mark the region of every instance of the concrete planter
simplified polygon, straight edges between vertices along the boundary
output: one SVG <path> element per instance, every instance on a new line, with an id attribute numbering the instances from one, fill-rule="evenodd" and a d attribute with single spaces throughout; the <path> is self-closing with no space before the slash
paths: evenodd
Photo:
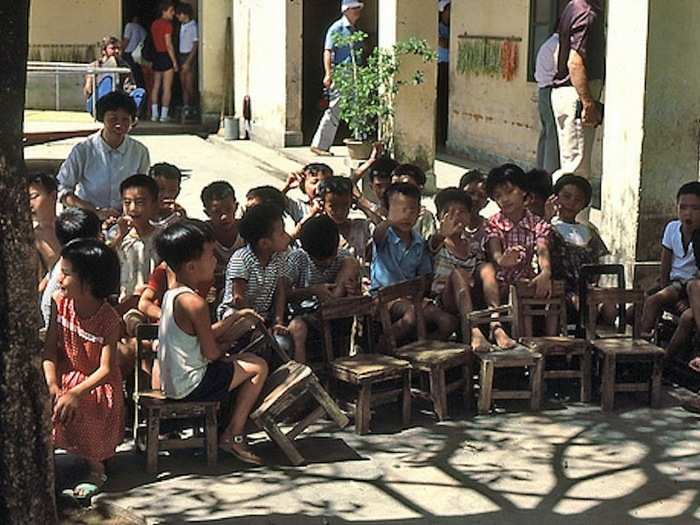
<path id="1" fill-rule="evenodd" d="M 353 160 L 364 160 L 368 159 L 371 153 L 372 149 L 372 142 L 366 141 L 361 141 L 353 139 L 344 139 L 344 142 L 347 147 L 349 156 Z"/>

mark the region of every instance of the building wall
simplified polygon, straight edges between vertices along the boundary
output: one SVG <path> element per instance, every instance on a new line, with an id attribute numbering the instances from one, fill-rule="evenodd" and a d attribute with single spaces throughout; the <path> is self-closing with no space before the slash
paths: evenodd
<path id="1" fill-rule="evenodd" d="M 511 161 L 527 166 L 534 165 L 540 125 L 537 107 L 537 85 L 527 81 L 530 0 L 464 0 L 452 3 L 450 79 L 450 109 L 449 113 L 448 148 L 457 153 L 461 153 L 488 164 L 494 164 Z M 518 43 L 518 66 L 515 78 L 510 82 L 498 77 L 479 76 L 469 73 L 458 73 L 457 64 L 460 35 L 464 34 L 515 37 L 523 39 Z M 602 132 L 598 131 L 593 163 L 594 176 L 599 176 L 601 169 Z"/>
<path id="2" fill-rule="evenodd" d="M 226 23 L 228 17 L 232 14 L 231 0 L 207 0 L 201 2 L 199 7 L 200 49 L 199 71 L 200 79 L 200 96 L 202 113 L 206 116 L 210 115 L 218 117 L 221 110 L 226 77 L 225 72 Z"/>
<path id="3" fill-rule="evenodd" d="M 29 41 L 31 45 L 93 45 L 106 35 L 120 36 L 122 24 L 121 0 L 35 0 L 30 3 Z"/>

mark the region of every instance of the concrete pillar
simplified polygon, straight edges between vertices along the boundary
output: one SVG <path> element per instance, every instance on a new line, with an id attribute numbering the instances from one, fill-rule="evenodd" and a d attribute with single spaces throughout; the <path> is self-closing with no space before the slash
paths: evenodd
<path id="1" fill-rule="evenodd" d="M 218 121 L 223 100 L 225 72 L 225 55 L 226 23 L 227 17 L 231 16 L 232 10 L 231 0 L 208 0 L 199 2 L 200 49 L 199 68 L 200 101 L 202 114 L 204 119 L 213 119 Z"/>
<path id="2" fill-rule="evenodd" d="M 665 223 L 675 216 L 675 194 L 680 185 L 691 180 L 698 180 L 700 121 L 700 100 L 697 96 L 697 87 L 700 83 L 700 63 L 691 58 L 700 47 L 700 34 L 695 30 L 700 16 L 700 3 L 695 0 L 618 0 L 608 3 L 606 102 L 602 189 L 602 213 L 591 217 L 599 224 L 612 252 L 630 267 L 635 263 L 660 260 L 659 242 Z"/>
<path id="3" fill-rule="evenodd" d="M 425 82 L 418 86 L 404 86 L 398 95 L 395 107 L 395 153 L 398 161 L 416 163 L 428 173 L 427 192 L 435 191 L 435 179 L 433 171 L 435 156 L 435 130 L 437 63 L 423 65 L 419 57 L 406 57 L 402 62 L 402 71 L 410 73 L 420 66 L 425 73 Z M 436 2 L 423 0 L 379 0 L 379 46 L 388 47 L 399 41 L 406 40 L 412 36 L 426 40 L 433 49 L 437 50 L 437 36 L 438 12 Z"/>

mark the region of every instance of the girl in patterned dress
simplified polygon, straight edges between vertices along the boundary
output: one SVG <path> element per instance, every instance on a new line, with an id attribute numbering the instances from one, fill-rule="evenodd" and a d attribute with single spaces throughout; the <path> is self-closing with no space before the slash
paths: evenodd
<path id="1" fill-rule="evenodd" d="M 113 456 L 124 435 L 124 400 L 122 390 L 122 378 L 117 362 L 117 344 L 120 334 L 120 317 L 107 302 L 107 297 L 118 292 L 120 280 L 119 260 L 115 252 L 100 241 L 93 239 L 76 239 L 65 246 L 61 254 L 59 283 L 61 287 L 54 296 L 50 321 L 46 338 L 43 368 L 52 402 L 53 437 L 55 446 L 82 457 L 88 462 L 90 472 L 86 480 L 74 489 L 74 496 L 80 499 L 91 497 L 106 480 L 103 461 Z"/>

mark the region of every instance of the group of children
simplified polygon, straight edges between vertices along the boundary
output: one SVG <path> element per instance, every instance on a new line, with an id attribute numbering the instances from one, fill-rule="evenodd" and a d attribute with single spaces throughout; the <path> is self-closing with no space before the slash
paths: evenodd
<path id="1" fill-rule="evenodd" d="M 298 308 L 299 304 L 367 293 L 422 276 L 431 279 L 424 310 L 430 336 L 442 340 L 461 335 L 479 352 L 493 346 L 512 348 L 516 342 L 495 317 L 487 334 L 475 328 L 471 334 L 458 334 L 461 318 L 474 309 L 505 305 L 511 283 L 529 280 L 539 298 L 551 294 L 553 280 L 563 281 L 571 310 L 579 309 L 576 293 L 582 264 L 596 263 L 609 252 L 594 227 L 575 218 L 591 203 L 592 189 L 586 178 L 566 174 L 553 185 L 546 172 L 526 172 L 511 163 L 495 168 L 487 176 L 474 169 L 464 174 L 458 187 L 444 188 L 434 196 L 436 216 L 421 204 L 426 175 L 416 165 L 400 164 L 376 153 L 359 171 L 359 177 L 367 174 L 375 200 L 361 195 L 354 179 L 335 175 L 326 164 L 310 164 L 290 176 L 283 189 L 263 185 L 247 192 L 242 214 L 233 187 L 224 180 L 203 187 L 200 198 L 208 221 L 192 220 L 177 202 L 182 175 L 177 167 L 164 163 L 154 165 L 148 174 L 136 174 L 121 182 L 122 215 L 101 222 L 94 211 L 69 207 L 56 218 L 56 182 L 43 174 L 30 179 L 29 192 L 35 222 L 42 311 L 47 329 L 44 371 L 54 403 L 55 443 L 88 459 L 92 475 L 78 496 L 93 492 L 104 480 L 103 461 L 111 456 L 124 433 L 122 379 L 134 366 L 134 345 L 122 328 L 121 317 L 132 309 L 159 325 L 158 366 L 153 368 L 154 381 L 169 398 L 193 401 L 225 399 L 238 388 L 234 410 L 219 441 L 221 447 L 248 463 L 261 463 L 246 443 L 244 427 L 269 371 L 266 360 L 254 354 L 230 352 L 241 335 L 264 324 L 278 337 L 289 339 L 296 361 L 307 362 L 310 334 L 318 328 L 313 309 Z M 681 187 L 678 197 L 679 220 L 671 223 L 664 233 L 661 290 L 648 299 L 643 322 L 650 331 L 662 307 L 675 306 L 682 312 L 682 328 L 700 316 L 698 287 L 691 238 L 700 226 L 700 182 Z M 416 316 L 411 303 L 399 299 L 389 307 L 397 340 L 407 340 L 415 333 Z M 501 210 L 487 219 L 481 215 L 491 198 Z M 286 193 L 298 187 L 304 197 L 295 199 Z"/>

